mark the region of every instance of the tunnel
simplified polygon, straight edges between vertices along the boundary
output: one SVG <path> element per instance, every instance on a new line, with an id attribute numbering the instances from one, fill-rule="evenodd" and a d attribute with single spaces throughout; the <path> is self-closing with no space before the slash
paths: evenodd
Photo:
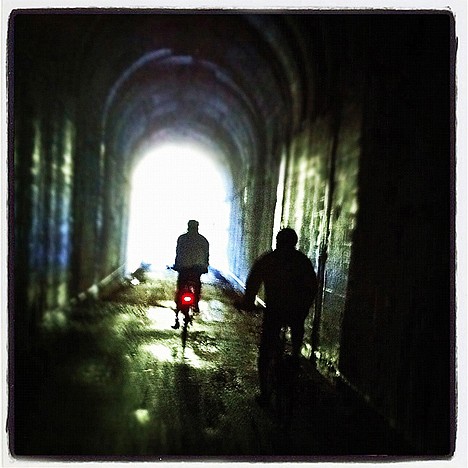
<path id="1" fill-rule="evenodd" d="M 307 320 L 303 354 L 313 369 L 343 386 L 378 415 L 406 444 L 395 454 L 446 457 L 454 452 L 454 392 L 453 231 L 454 93 L 454 17 L 446 11 L 342 14 L 313 11 L 270 13 L 212 11 L 201 12 L 137 10 L 18 10 L 11 12 L 8 25 L 9 292 L 9 398 L 10 442 L 14 455 L 51 455 L 28 447 L 28 430 L 37 408 L 31 402 L 22 409 L 42 373 L 50 372 L 63 350 L 44 332 L 44 322 L 54 314 L 66 323 L 75 307 L 89 307 L 115 294 L 132 268 L 128 256 L 134 174 L 147 157 L 156 159 L 147 182 L 169 178 L 154 149 L 163 146 L 200 149 L 224 181 L 223 203 L 226 207 L 225 260 L 211 266 L 236 291 L 242 291 L 254 260 L 273 247 L 276 234 L 282 227 L 293 227 L 299 236 L 297 248 L 310 257 L 319 279 L 319 291 Z M 209 185 L 210 179 L 198 174 L 190 191 L 176 174 L 197 169 L 191 159 L 176 159 L 164 205 L 148 198 L 149 235 L 156 239 L 168 227 L 160 220 L 177 216 L 176 196 L 198 210 L 204 203 L 197 188 Z M 212 237 L 209 225 L 219 216 L 215 208 L 200 225 L 200 231 Z M 134 446 L 128 455 L 140 454 Z"/>

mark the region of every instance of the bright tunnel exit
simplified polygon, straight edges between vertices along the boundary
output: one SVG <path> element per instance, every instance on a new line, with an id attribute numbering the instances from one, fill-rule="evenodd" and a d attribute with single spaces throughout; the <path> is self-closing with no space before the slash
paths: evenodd
<path id="1" fill-rule="evenodd" d="M 228 267 L 227 253 L 230 210 L 227 193 L 227 171 L 213 154 L 193 144 L 178 144 L 172 143 L 150 149 L 143 156 L 133 172 L 127 249 L 127 271 L 134 271 L 142 262 L 150 264 L 152 269 L 159 270 L 174 263 L 177 237 L 186 232 L 188 220 L 195 219 L 199 221 L 199 232 L 207 238 L 210 244 L 210 266 L 225 271 Z"/>

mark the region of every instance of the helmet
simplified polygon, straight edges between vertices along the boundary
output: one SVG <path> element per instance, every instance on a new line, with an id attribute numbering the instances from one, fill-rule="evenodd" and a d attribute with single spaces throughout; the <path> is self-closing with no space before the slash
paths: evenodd
<path id="1" fill-rule="evenodd" d="M 298 240 L 298 237 L 294 229 L 290 228 L 284 228 L 279 231 L 276 237 L 277 245 L 277 246 L 281 247 L 290 246 L 288 247 L 293 247 L 297 244 Z"/>

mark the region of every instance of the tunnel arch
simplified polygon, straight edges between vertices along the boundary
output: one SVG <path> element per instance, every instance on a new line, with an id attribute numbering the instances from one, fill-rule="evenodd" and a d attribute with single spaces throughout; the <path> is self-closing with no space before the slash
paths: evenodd
<path id="1" fill-rule="evenodd" d="M 298 87 L 297 83 L 301 83 L 300 64 L 306 62 L 291 45 L 289 26 L 281 20 L 281 15 L 202 15 L 210 28 L 210 35 L 217 35 L 217 40 L 205 41 L 199 31 L 199 25 L 195 25 L 184 15 L 173 14 L 147 15 L 143 12 L 121 21 L 116 14 L 110 21 L 106 18 L 104 28 L 98 18 L 93 27 L 95 34 L 94 40 L 86 50 L 86 56 L 80 65 L 83 86 L 82 93 L 92 99 L 98 113 L 100 102 L 104 101 L 102 112 L 105 120 L 109 114 L 110 102 L 114 100 L 118 91 L 122 96 L 121 86 L 131 81 L 131 76 L 150 62 L 166 59 L 174 60 L 179 56 L 186 56 L 199 66 L 203 62 L 213 69 L 216 78 L 214 82 L 229 87 L 229 95 L 237 95 L 254 115 L 259 126 L 255 141 L 267 133 L 265 126 L 289 133 L 292 129 L 297 110 L 304 99 L 299 95 L 306 91 L 304 86 Z M 117 51 L 114 56 L 101 57 L 102 45 L 113 43 L 111 50 Z M 185 28 L 183 36 L 179 33 L 181 25 Z M 133 37 L 131 44 L 126 40 L 129 35 Z M 266 151 L 262 148 L 259 152 L 260 158 Z M 271 120 L 278 120 L 279 124 L 270 124 Z M 254 70 L 262 70 L 261 75 Z M 222 56 L 218 50 L 224 50 Z"/>
<path id="2" fill-rule="evenodd" d="M 103 216 L 112 218 L 111 224 L 103 226 L 101 237 L 106 240 L 108 233 L 120 228 L 125 234 L 128 204 L 124 199 L 120 204 L 121 214 L 117 217 L 115 198 L 109 195 L 118 184 L 128 188 L 129 175 L 134 163 L 131 159 L 146 139 L 165 138 L 167 134 L 191 135 L 194 139 L 213 140 L 212 145 L 221 148 L 232 177 L 231 196 L 233 205 L 232 228 L 232 244 L 244 246 L 245 251 L 234 255 L 233 268 L 247 268 L 249 258 L 258 254 L 262 247 L 238 237 L 246 228 L 245 223 L 252 224 L 248 230 L 253 239 L 265 223 L 273 230 L 273 215 L 254 223 L 255 211 L 264 213 L 277 212 L 275 196 L 244 213 L 246 206 L 243 200 L 248 193 L 261 201 L 266 184 L 276 188 L 278 183 L 280 160 L 289 144 L 293 128 L 298 126 L 297 113 L 306 100 L 301 94 L 306 89 L 301 85 L 299 64 L 303 59 L 292 46 L 292 34 L 285 32 L 289 26 L 275 16 L 257 17 L 238 15 L 223 17 L 206 16 L 207 23 L 215 29 L 210 32 L 219 39 L 206 42 L 193 25 L 181 15 L 162 15 L 158 19 L 159 31 L 141 25 L 137 32 L 129 22 L 122 31 L 118 27 L 118 18 L 113 28 L 107 28 L 97 33 L 98 41 L 105 43 L 111 40 L 116 44 L 115 51 L 131 29 L 134 38 L 131 44 L 125 44 L 126 60 L 120 53 L 115 57 L 106 57 L 106 65 L 91 77 L 93 83 L 107 83 L 107 94 L 103 100 L 101 120 L 102 132 L 100 145 L 101 161 L 100 169 L 104 180 L 110 180 L 118 166 L 122 173 L 101 189 L 103 200 Z M 251 183 L 253 173 L 267 173 L 268 180 Z M 114 247 L 112 252 L 102 254 L 108 259 L 122 257 Z M 183 37 L 174 33 L 182 24 L 188 25 Z M 92 50 L 87 58 L 89 65 L 99 60 Z M 122 219 L 122 227 L 117 226 L 117 218 Z M 148 17 L 147 24 L 152 26 L 154 20 Z M 234 224 L 241 223 L 241 229 L 234 229 Z M 221 46 L 225 48 L 223 55 L 218 54 Z M 271 245 L 271 240 L 266 240 L 264 247 Z M 86 96 L 93 97 L 88 88 Z M 110 263 L 103 258 L 102 265 Z"/>
<path id="3" fill-rule="evenodd" d="M 139 81 L 137 75 L 127 89 L 122 91 L 109 107 L 111 111 L 105 121 L 105 145 L 113 153 L 120 152 L 124 158 L 126 153 L 132 152 L 135 145 L 149 134 L 153 134 L 159 126 L 178 128 L 184 133 L 192 126 L 197 127 L 199 133 L 204 126 L 206 134 L 231 141 L 229 146 L 236 147 L 236 151 L 230 153 L 233 158 L 241 158 L 240 164 L 245 164 L 247 159 L 253 162 L 261 152 L 257 148 L 260 137 L 259 124 L 249 103 L 233 83 L 226 86 L 227 78 L 219 79 L 221 72 L 206 62 L 195 62 L 189 57 L 179 57 L 169 56 L 140 73 L 143 77 L 156 75 L 158 79 L 153 79 L 146 83 Z M 171 77 L 181 76 L 182 83 L 171 83 Z M 243 150 L 249 146 L 248 154 Z M 228 104 L 222 104 L 225 99 Z"/>

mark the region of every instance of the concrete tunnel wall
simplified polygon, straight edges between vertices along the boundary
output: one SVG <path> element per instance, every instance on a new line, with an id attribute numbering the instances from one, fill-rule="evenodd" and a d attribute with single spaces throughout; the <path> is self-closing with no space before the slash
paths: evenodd
<path id="1" fill-rule="evenodd" d="M 294 226 L 300 236 L 299 248 L 311 257 L 322 283 L 313 314 L 309 317 L 306 344 L 320 361 L 335 369 L 422 452 L 447 453 L 450 449 L 451 376 L 450 371 L 450 216 L 450 15 L 367 16 L 335 15 L 29 15 L 19 12 L 11 18 L 10 89 L 11 93 L 10 176 L 14 227 L 10 239 L 14 283 L 10 314 L 18 356 L 33 346 L 45 312 L 67 306 L 71 300 L 124 271 L 130 181 L 138 149 L 152 141 L 172 140 L 174 134 L 218 148 L 232 180 L 230 244 L 231 271 L 243 281 L 253 260 L 270 246 L 278 224 Z"/>

